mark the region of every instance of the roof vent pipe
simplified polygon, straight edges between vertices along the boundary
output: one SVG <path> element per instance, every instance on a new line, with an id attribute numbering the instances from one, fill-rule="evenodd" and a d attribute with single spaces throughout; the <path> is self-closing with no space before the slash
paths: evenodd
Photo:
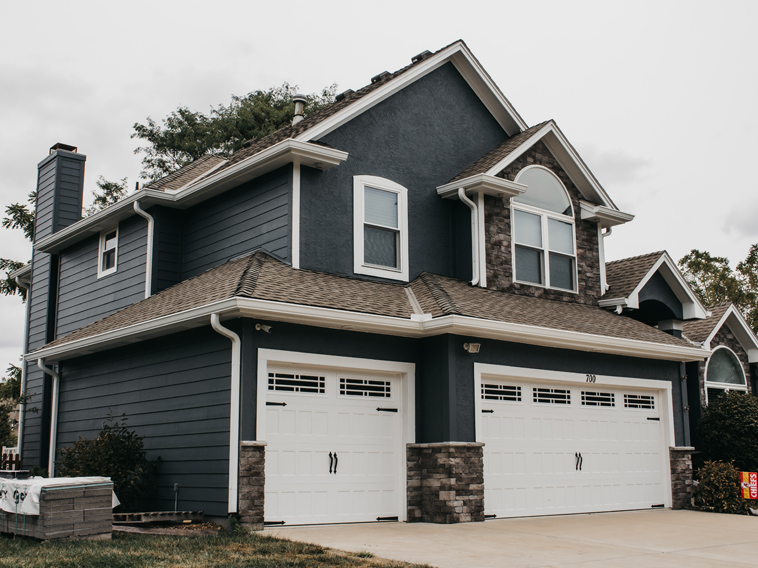
<path id="1" fill-rule="evenodd" d="M 303 120 L 304 116 L 304 111 L 305 105 L 307 101 L 306 96 L 301 94 L 296 94 L 293 98 L 295 105 L 295 113 L 292 121 L 292 125 L 296 124 Z"/>

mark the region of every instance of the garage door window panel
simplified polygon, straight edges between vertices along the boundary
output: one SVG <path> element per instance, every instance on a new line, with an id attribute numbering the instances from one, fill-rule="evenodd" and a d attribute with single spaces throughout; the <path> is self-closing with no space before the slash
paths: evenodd
<path id="1" fill-rule="evenodd" d="M 268 376 L 268 391 L 310 394 L 325 394 L 325 376 L 299 374 L 277 373 L 271 372 Z"/>

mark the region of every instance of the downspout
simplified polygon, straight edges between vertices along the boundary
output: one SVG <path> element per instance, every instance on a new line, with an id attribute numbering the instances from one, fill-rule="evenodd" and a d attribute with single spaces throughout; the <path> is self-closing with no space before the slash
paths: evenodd
<path id="1" fill-rule="evenodd" d="M 212 313 L 211 318 L 211 326 L 217 332 L 232 341 L 231 366 L 230 420 L 229 467 L 228 513 L 238 513 L 238 499 L 239 435 L 239 404 L 241 367 L 240 363 L 241 349 L 241 340 L 237 334 L 221 325 L 218 313 Z"/>
<path id="2" fill-rule="evenodd" d="M 478 213 L 476 204 L 466 196 L 464 188 L 458 188 L 458 197 L 463 202 L 471 209 L 471 228 L 472 250 L 472 278 L 471 285 L 476 286 L 479 282 L 480 278 L 479 265 Z"/>
<path id="3" fill-rule="evenodd" d="M 688 386 L 687 382 L 688 378 L 686 371 L 686 366 L 684 362 L 680 362 L 679 366 L 681 397 L 681 401 L 683 420 L 683 428 L 684 446 L 689 447 L 691 444 L 691 436 L 689 414 L 690 408 L 688 398 Z"/>
<path id="4" fill-rule="evenodd" d="M 147 229 L 146 271 L 145 282 L 145 298 L 147 299 L 151 296 L 152 286 L 153 248 L 154 234 L 154 218 L 141 208 L 138 201 L 134 201 L 133 206 L 135 212 L 142 217 L 146 219 L 148 224 Z"/>
<path id="5" fill-rule="evenodd" d="M 59 385 L 60 381 L 58 373 L 51 368 L 45 367 L 44 363 L 44 359 L 40 358 L 37 361 L 38 368 L 53 378 L 52 401 L 49 451 L 48 474 L 50 478 L 54 477 L 55 452 L 56 448 L 57 440 L 58 400 L 59 402 Z"/>
<path id="6" fill-rule="evenodd" d="M 20 402 L 19 409 L 18 439 L 17 444 L 19 456 L 23 458 L 22 450 L 23 432 L 24 428 L 26 405 L 25 398 L 27 361 L 22 357 L 21 366 Z M 30 302 L 30 286 L 25 285 L 18 276 L 15 279 L 18 286 L 27 290 L 26 301 L 26 314 L 24 331 L 23 352 L 26 353 L 28 349 L 28 334 Z"/>
<path id="7" fill-rule="evenodd" d="M 601 287 L 601 295 L 608 291 L 609 287 L 607 284 L 606 268 L 605 263 L 605 238 L 612 234 L 612 227 L 608 227 L 604 233 L 603 228 L 598 224 L 598 230 L 600 238 L 599 241 L 599 255 Z"/>

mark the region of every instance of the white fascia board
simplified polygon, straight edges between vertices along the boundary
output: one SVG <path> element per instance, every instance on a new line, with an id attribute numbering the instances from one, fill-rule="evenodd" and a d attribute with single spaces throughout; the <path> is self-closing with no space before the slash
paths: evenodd
<path id="1" fill-rule="evenodd" d="M 627 213 L 601 205 L 597 205 L 580 199 L 581 218 L 584 220 L 592 221 L 605 228 L 616 226 L 632 221 L 634 219 L 634 215 Z"/>
<path id="2" fill-rule="evenodd" d="M 447 48 L 432 56 L 378 88 L 300 134 L 295 139 L 304 141 L 316 140 L 330 133 L 357 116 L 383 101 L 402 89 L 448 62 L 453 64 L 508 135 L 512 136 L 526 129 L 527 125 L 500 91 L 462 41 L 458 41 Z"/>
<path id="3" fill-rule="evenodd" d="M 684 278 L 671 257 L 665 251 L 648 272 L 640 281 L 627 300 L 631 307 L 639 307 L 639 293 L 658 270 L 682 304 L 684 320 L 707 318 L 708 312 Z"/>
<path id="4" fill-rule="evenodd" d="M 749 363 L 758 363 L 758 340 L 740 312 L 731 304 L 713 329 L 703 344 L 709 348 L 715 336 L 724 325 L 727 325 L 747 354 Z"/>
<path id="5" fill-rule="evenodd" d="M 143 208 L 157 203 L 176 208 L 186 208 L 247 181 L 253 179 L 289 163 L 295 163 L 323 170 L 336 166 L 347 159 L 349 153 L 336 149 L 291 139 L 286 139 L 225 169 L 201 178 L 196 182 L 177 192 L 168 192 L 152 189 L 142 189 L 122 200 L 91 216 L 85 218 L 35 243 L 35 249 L 45 252 L 57 252 L 86 236 L 99 233 L 113 226 L 120 221 L 134 215 L 133 202 L 138 201 Z"/>
<path id="6" fill-rule="evenodd" d="M 29 263 L 9 273 L 8 276 L 11 280 L 15 280 L 17 278 L 28 281 L 31 276 L 32 267 L 30 262 Z"/>
<path id="7" fill-rule="evenodd" d="M 40 350 L 26 355 L 28 360 L 42 357 L 51 362 L 81 355 L 116 345 L 136 342 L 162 333 L 204 324 L 213 312 L 236 317 L 248 317 L 328 328 L 406 337 L 423 337 L 449 333 L 543 346 L 637 357 L 678 361 L 690 361 L 705 360 L 711 352 L 702 348 L 662 344 L 554 329 L 453 315 L 436 318 L 402 318 L 346 311 L 342 310 L 247 298 L 234 298 L 219 302 L 58 346 Z"/>
<path id="8" fill-rule="evenodd" d="M 134 343 L 162 334 L 168 331 L 176 331 L 204 324 L 210 325 L 210 314 L 215 313 L 226 315 L 233 313 L 236 308 L 236 299 L 232 298 L 139 323 L 115 330 L 52 347 L 34 351 L 23 356 L 29 362 L 43 357 L 46 361 L 54 362 L 99 351 L 107 348 Z"/>
<path id="9" fill-rule="evenodd" d="M 450 183 L 437 187 L 437 192 L 441 197 L 449 199 L 458 199 L 458 188 L 463 188 L 467 195 L 481 193 L 487 195 L 508 197 L 507 198 L 518 196 L 527 190 L 527 186 L 501 178 L 495 176 L 482 173 L 471 176 L 455 182 Z"/>
<path id="10" fill-rule="evenodd" d="M 543 127 L 507 156 L 487 171 L 486 173 L 494 176 L 516 160 L 541 139 L 555 157 L 584 197 L 593 201 L 598 201 L 602 205 L 614 211 L 619 211 L 616 206 L 578 154 L 557 126 L 554 121 L 550 120 Z"/>

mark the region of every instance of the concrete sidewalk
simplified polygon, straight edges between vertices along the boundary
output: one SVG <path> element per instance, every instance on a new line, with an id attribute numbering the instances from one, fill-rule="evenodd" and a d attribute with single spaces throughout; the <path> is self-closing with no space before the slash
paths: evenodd
<path id="1" fill-rule="evenodd" d="M 758 566 L 758 518 L 690 511 L 648 510 L 627 512 L 491 520 L 481 523 L 442 525 L 419 523 L 377 523 L 294 527 L 266 529 L 266 533 L 348 551 L 369 551 L 378 557 L 428 564 L 441 568 L 478 567 L 527 568 L 569 566 L 576 568 L 657 568 L 661 567 L 720 568 Z"/>

